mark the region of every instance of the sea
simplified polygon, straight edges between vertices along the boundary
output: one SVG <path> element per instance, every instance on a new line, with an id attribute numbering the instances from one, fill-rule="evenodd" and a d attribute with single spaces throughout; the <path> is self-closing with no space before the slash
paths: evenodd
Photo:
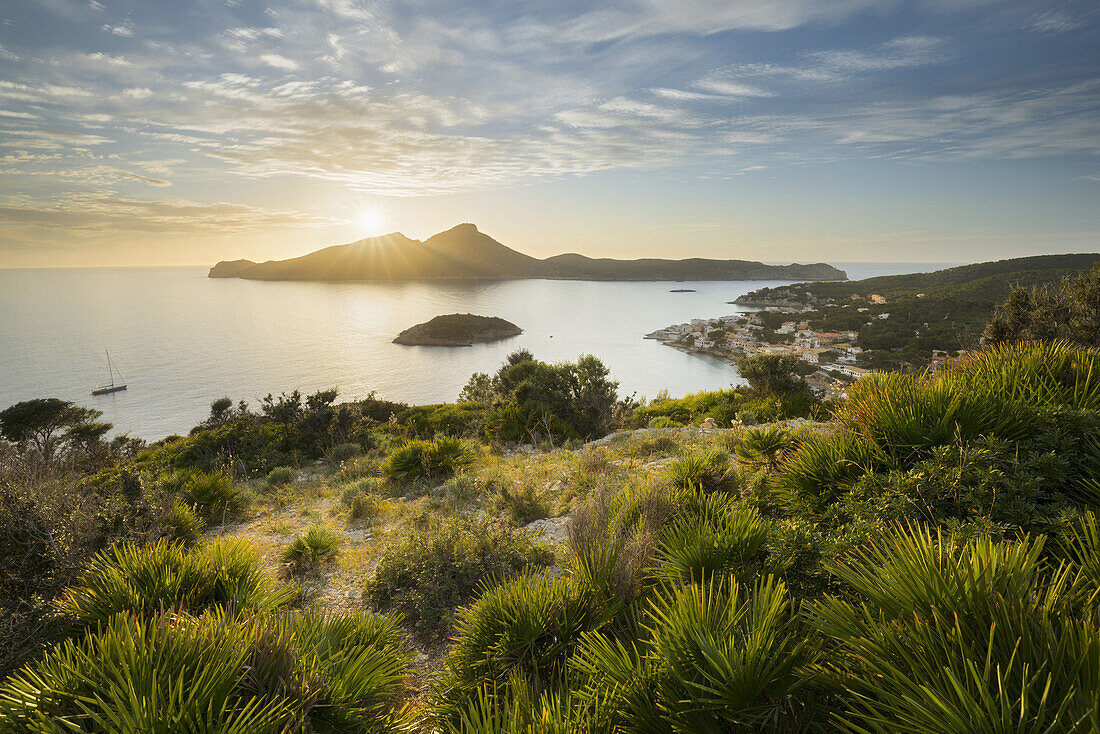
<path id="1" fill-rule="evenodd" d="M 374 395 L 411 404 L 453 402 L 473 372 L 494 372 L 510 352 L 523 348 L 545 361 L 571 360 L 593 353 L 608 365 L 622 395 L 651 398 L 663 391 L 674 397 L 743 383 L 734 366 L 713 358 L 686 353 L 643 337 L 667 325 L 750 310 L 728 303 L 748 291 L 788 281 L 612 282 L 547 280 L 369 283 L 273 282 L 207 278 L 207 268 L 0 269 L 0 408 L 36 397 L 57 397 L 100 410 L 118 433 L 151 440 L 186 432 L 208 415 L 211 401 L 224 396 L 256 405 L 266 394 L 300 389 L 304 394 L 336 386 L 343 401 Z M 495 343 L 456 348 L 400 346 L 391 341 L 404 328 L 448 312 L 500 316 L 523 328 L 522 335 Z M 935 270 L 950 264 L 834 263 L 854 278 Z M 91 396 L 92 387 L 109 382 L 107 351 L 129 389 L 108 395 Z"/>

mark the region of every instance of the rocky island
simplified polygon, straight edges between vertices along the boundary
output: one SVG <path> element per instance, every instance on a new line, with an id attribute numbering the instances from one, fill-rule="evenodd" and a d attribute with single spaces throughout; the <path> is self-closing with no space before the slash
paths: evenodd
<path id="1" fill-rule="evenodd" d="M 451 314 L 437 316 L 427 322 L 421 323 L 404 330 L 392 342 L 405 345 L 465 347 L 478 343 L 485 343 L 516 336 L 522 333 L 522 329 L 510 322 L 498 317 L 489 317 L 471 314 Z"/>
<path id="2" fill-rule="evenodd" d="M 846 280 L 845 272 L 825 263 L 770 265 L 756 261 L 695 258 L 677 259 L 648 258 L 631 260 L 587 257 L 573 252 L 539 259 L 510 248 L 478 230 L 474 224 L 464 223 L 422 241 L 409 238 L 398 232 L 322 249 L 296 258 L 258 263 L 244 259 L 218 262 L 209 272 L 209 277 L 266 280 L 306 280 L 343 281 L 552 279 L 612 281 L 683 281 L 778 280 L 804 281 Z M 676 243 L 675 250 L 688 243 Z"/>

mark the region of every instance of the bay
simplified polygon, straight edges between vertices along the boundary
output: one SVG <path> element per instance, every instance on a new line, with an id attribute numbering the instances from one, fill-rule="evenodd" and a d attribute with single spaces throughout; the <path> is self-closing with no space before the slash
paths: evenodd
<path id="1" fill-rule="evenodd" d="M 382 398 L 416 404 L 454 401 L 473 371 L 493 372 L 510 352 L 524 347 L 546 361 L 572 360 L 588 352 L 605 361 L 620 384 L 620 394 L 653 397 L 663 389 L 675 397 L 701 390 L 723 388 L 742 382 L 734 367 L 715 359 L 684 353 L 643 338 L 646 333 L 673 323 L 732 314 L 739 309 L 726 303 L 744 293 L 780 281 L 616 282 L 534 280 L 463 283 L 338 283 L 268 282 L 206 278 L 206 268 L 99 268 L 83 269 L 0 270 L 0 407 L 36 397 L 58 397 L 101 410 L 118 432 L 151 440 L 186 431 L 207 416 L 211 401 L 223 395 L 255 405 L 265 394 L 300 389 L 305 393 L 336 386 L 343 401 L 375 393 Z M 390 343 L 399 331 L 440 314 L 459 312 L 503 317 L 524 329 L 523 335 L 496 343 L 464 348 L 410 347 Z M 843 265 L 855 277 L 937 269 L 942 266 L 860 263 Z M 128 391 L 91 397 L 92 386 L 108 381 L 106 349 L 128 384 Z M 693 289 L 693 293 L 671 293 L 671 289 Z"/>

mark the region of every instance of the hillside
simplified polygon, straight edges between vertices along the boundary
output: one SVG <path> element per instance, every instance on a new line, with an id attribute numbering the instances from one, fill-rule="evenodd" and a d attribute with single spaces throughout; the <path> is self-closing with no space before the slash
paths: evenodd
<path id="1" fill-rule="evenodd" d="M 383 734 L 490 734 L 545 732 L 834 732 L 838 721 L 867 734 L 941 733 L 1018 731 L 1097 732 L 1100 682 L 1100 490 L 1100 350 L 1060 342 L 1001 345 L 924 378 L 893 372 L 857 382 L 839 405 L 752 385 L 637 405 L 620 399 L 610 375 L 594 356 L 552 365 L 517 351 L 493 375 L 474 373 L 461 403 L 411 406 L 369 397 L 338 404 L 336 389 L 264 398 L 258 411 L 223 397 L 191 432 L 147 445 L 138 439 L 107 441 L 94 430 L 99 413 L 45 398 L 0 410 L 0 631 L 0 731 L 368 731 Z M 53 450 L 12 431 L 53 404 Z M 784 404 L 823 420 L 792 418 Z M 785 411 L 765 417 L 750 404 Z"/>
<path id="2" fill-rule="evenodd" d="M 467 222 L 435 235 L 422 242 L 395 233 L 330 247 L 296 258 L 258 263 L 247 260 L 222 261 L 209 270 L 209 277 L 272 280 L 380 280 L 536 278 L 598 280 L 845 280 L 846 273 L 827 264 L 767 265 L 756 261 L 734 260 L 688 259 L 680 260 L 658 259 L 623 260 L 590 258 L 576 254 L 566 254 L 540 260 L 505 246 Z"/>
<path id="3" fill-rule="evenodd" d="M 829 332 L 856 331 L 859 335 L 854 344 L 864 350 L 859 359 L 865 367 L 894 368 L 906 365 L 921 366 L 930 360 L 932 350 L 975 349 L 995 306 L 1006 298 L 1013 287 L 1056 283 L 1064 277 L 1082 272 L 1100 260 L 1100 254 L 1074 254 L 1027 257 L 968 265 L 933 272 L 879 277 L 841 283 L 802 283 L 760 289 L 735 299 L 738 305 L 761 307 L 775 306 L 800 311 L 807 306 L 814 309 L 800 316 L 816 330 Z"/>

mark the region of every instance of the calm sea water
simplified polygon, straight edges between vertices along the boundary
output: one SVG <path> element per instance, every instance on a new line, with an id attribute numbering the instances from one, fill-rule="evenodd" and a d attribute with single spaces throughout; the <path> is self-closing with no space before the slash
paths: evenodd
<path id="1" fill-rule="evenodd" d="M 206 416 L 212 400 L 225 395 L 255 404 L 263 395 L 299 388 L 305 393 L 337 385 L 343 400 L 362 397 L 373 391 L 384 398 L 412 403 L 453 402 L 473 371 L 493 372 L 511 350 L 526 348 L 545 361 L 571 360 L 584 353 L 595 354 L 609 366 L 623 393 L 652 397 L 665 388 L 674 396 L 741 383 L 734 366 L 643 340 L 644 334 L 672 323 L 733 313 L 738 309 L 725 303 L 746 292 L 775 282 L 616 283 L 536 280 L 464 284 L 392 283 L 298 283 L 211 279 L 199 268 L 0 270 L 0 408 L 29 398 L 55 396 L 99 409 L 118 431 L 150 440 L 186 431 Z M 409 347 L 390 343 L 400 330 L 443 313 L 466 312 L 504 317 L 524 329 L 523 335 L 493 344 L 465 348 Z M 853 278 L 934 269 L 940 267 L 863 264 L 842 264 Z M 125 392 L 93 397 L 91 387 L 108 381 L 105 348 L 130 387 Z M 694 288 L 696 293 L 670 293 L 672 288 Z"/>

